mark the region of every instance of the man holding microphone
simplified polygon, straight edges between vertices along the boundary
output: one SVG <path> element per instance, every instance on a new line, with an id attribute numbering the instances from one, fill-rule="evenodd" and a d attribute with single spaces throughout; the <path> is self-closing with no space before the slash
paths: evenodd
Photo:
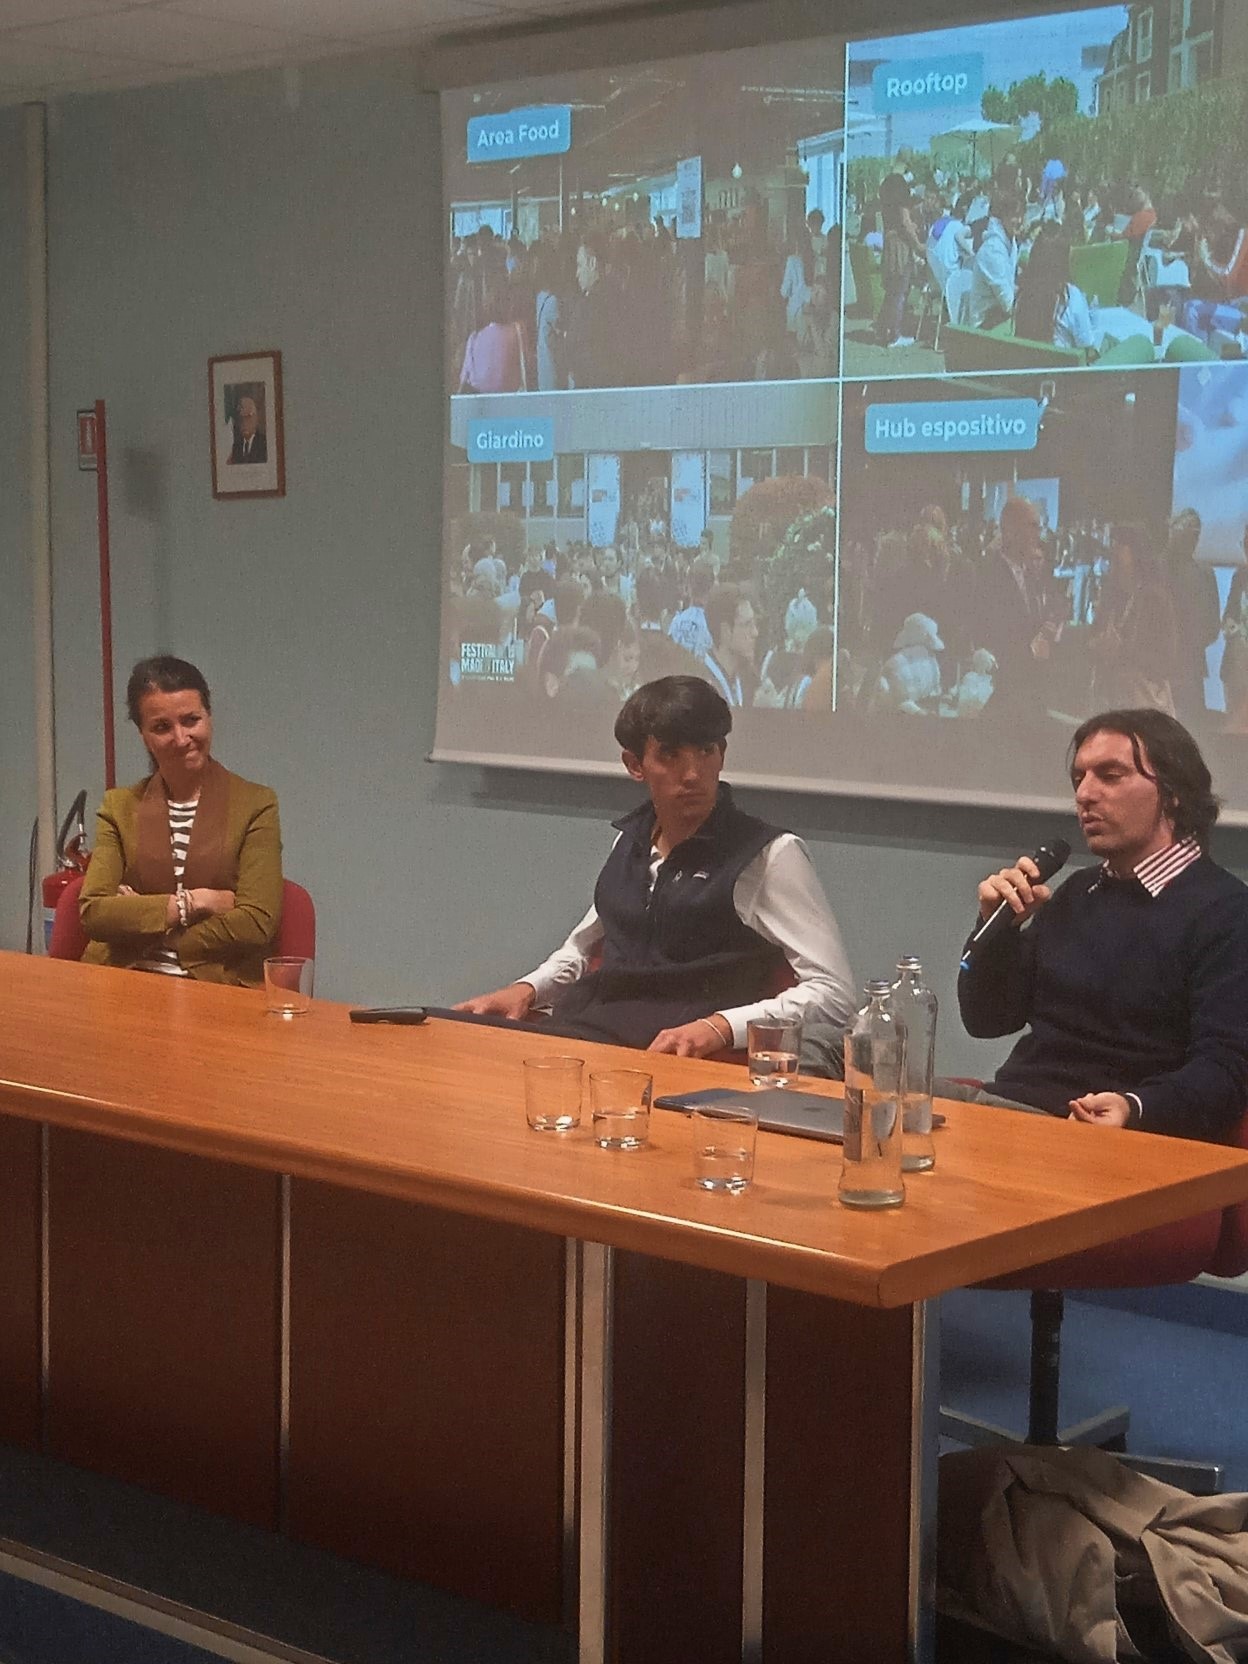
<path id="1" fill-rule="evenodd" d="M 1127 1127 L 1216 1142 L 1229 1140 L 1248 1106 L 1248 886 L 1211 860 L 1206 846 L 1219 809 L 1207 767 L 1194 740 L 1175 719 L 1156 710 L 1102 712 L 1079 727 L 1070 749 L 1075 808 L 1087 846 L 1101 864 L 1078 871 L 1052 890 L 1032 856 L 985 878 L 978 891 L 981 922 L 1005 906 L 1004 929 L 977 930 L 966 950 L 958 991 L 963 1024 L 973 1037 L 988 1038 L 1028 1029 L 980 1096 L 1100 1125 Z"/>

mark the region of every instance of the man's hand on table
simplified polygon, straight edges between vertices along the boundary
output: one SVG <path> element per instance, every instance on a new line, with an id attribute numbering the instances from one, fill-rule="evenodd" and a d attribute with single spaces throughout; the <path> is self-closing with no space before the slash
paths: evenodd
<path id="1" fill-rule="evenodd" d="M 479 1015 L 495 1015 L 519 1022 L 530 1013 L 536 1000 L 536 992 L 531 983 L 517 982 L 492 992 L 457 1003 L 452 1009 Z"/>
<path id="2" fill-rule="evenodd" d="M 1104 1092 L 1087 1094 L 1069 1102 L 1070 1118 L 1096 1125 L 1120 1127 L 1126 1127 L 1130 1119 L 1132 1106 L 1129 1100 L 1122 1094 Z"/>
<path id="3" fill-rule="evenodd" d="M 704 1057 L 730 1047 L 732 1042 L 731 1030 L 723 1014 L 716 1013 L 710 1017 L 696 1019 L 692 1022 L 660 1031 L 648 1047 L 648 1051 L 694 1057 Z"/>

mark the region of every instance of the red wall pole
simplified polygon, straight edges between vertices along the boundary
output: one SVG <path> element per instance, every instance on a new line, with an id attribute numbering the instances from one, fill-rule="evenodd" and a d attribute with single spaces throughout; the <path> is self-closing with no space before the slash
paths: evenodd
<path id="1" fill-rule="evenodd" d="M 105 787 L 112 790 L 116 782 L 110 546 L 105 402 L 97 399 L 95 406 L 98 542 L 99 548 L 99 585 L 100 591 Z"/>

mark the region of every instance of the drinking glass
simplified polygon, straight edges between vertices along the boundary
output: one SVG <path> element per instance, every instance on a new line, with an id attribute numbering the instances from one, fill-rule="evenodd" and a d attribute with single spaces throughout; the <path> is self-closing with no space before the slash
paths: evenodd
<path id="1" fill-rule="evenodd" d="M 758 1118 L 749 1110 L 708 1106 L 692 1110 L 691 1119 L 694 1183 L 704 1190 L 737 1193 L 745 1190 L 752 1181 Z"/>
<path id="2" fill-rule="evenodd" d="M 574 1056 L 554 1055 L 523 1060 L 526 1119 L 530 1128 L 541 1131 L 567 1131 L 579 1126 L 581 1120 L 583 1059 Z"/>
<path id="3" fill-rule="evenodd" d="M 589 1077 L 593 1136 L 599 1147 L 610 1150 L 636 1150 L 645 1146 L 648 1140 L 653 1077 L 645 1072 L 627 1068 L 592 1072 Z"/>
<path id="4" fill-rule="evenodd" d="M 263 966 L 268 1013 L 287 1019 L 305 1013 L 310 1009 L 314 977 L 314 962 L 312 958 L 296 956 L 278 956 L 265 959 Z"/>
<path id="5" fill-rule="evenodd" d="M 802 1035 L 802 1021 L 749 1021 L 747 1028 L 748 1069 L 751 1081 L 755 1086 L 788 1087 L 796 1082 L 798 1074 L 798 1064 Z"/>

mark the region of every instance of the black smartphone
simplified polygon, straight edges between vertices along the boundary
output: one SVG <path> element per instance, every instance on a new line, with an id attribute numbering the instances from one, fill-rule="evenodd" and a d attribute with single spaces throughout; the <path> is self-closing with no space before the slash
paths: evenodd
<path id="1" fill-rule="evenodd" d="M 391 1007 L 354 1008 L 349 1013 L 349 1020 L 354 1023 L 383 1023 L 407 1025 L 416 1025 L 424 1023 L 427 1017 L 426 1008 L 418 1006 L 399 1006 Z"/>

